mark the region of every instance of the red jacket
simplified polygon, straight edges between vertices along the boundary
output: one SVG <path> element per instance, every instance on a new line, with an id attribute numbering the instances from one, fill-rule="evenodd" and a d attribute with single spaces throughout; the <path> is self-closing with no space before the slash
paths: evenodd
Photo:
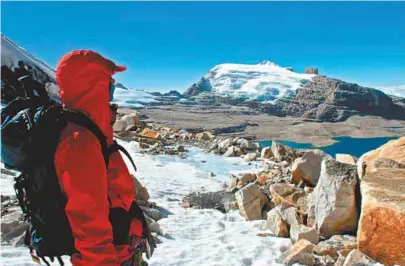
<path id="1" fill-rule="evenodd" d="M 105 164 L 98 139 L 88 130 L 69 123 L 62 133 L 61 140 L 56 152 L 54 160 L 57 173 L 62 189 L 67 197 L 66 213 L 73 231 L 75 247 L 79 252 L 70 258 L 73 265 L 88 265 L 106 266 L 117 265 L 131 257 L 127 246 L 114 246 L 112 242 L 113 238 L 111 225 L 108 218 L 110 207 L 121 207 L 128 210 L 134 198 L 134 185 L 126 165 L 119 152 L 111 154 L 108 171 L 106 171 Z M 117 68 L 113 62 L 92 51 L 75 51 L 63 56 L 58 63 L 56 76 L 62 102 L 66 107 L 84 112 L 98 125 L 106 137 L 109 145 L 113 143 L 113 130 L 110 124 L 111 118 L 109 88 L 111 77 L 115 72 Z M 142 224 L 137 220 L 133 220 L 130 234 L 140 235 L 142 230 Z"/>

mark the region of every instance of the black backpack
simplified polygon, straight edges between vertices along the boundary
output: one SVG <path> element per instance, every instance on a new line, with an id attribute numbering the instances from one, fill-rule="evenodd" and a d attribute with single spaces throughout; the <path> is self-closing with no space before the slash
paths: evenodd
<path id="1" fill-rule="evenodd" d="M 54 166 L 53 160 L 59 141 L 61 132 L 69 122 L 87 128 L 99 139 L 107 170 L 110 154 L 119 150 L 126 154 L 136 170 L 135 165 L 128 152 L 121 146 L 115 143 L 108 148 L 105 136 L 96 124 L 84 114 L 77 111 L 67 109 L 55 101 L 41 97 L 32 97 L 30 98 L 18 98 L 10 102 L 1 112 L 1 157 L 6 168 L 15 170 L 21 173 L 15 180 L 14 186 L 19 203 L 25 218 L 30 224 L 30 228 L 26 233 L 25 244 L 29 247 L 34 260 L 41 258 L 49 266 L 46 256 L 53 262 L 55 257 L 63 266 L 62 255 L 70 255 L 77 252 L 74 247 L 74 238 L 65 212 L 65 208 L 67 200 L 60 187 Z M 129 244 L 128 234 L 131 220 L 136 216 L 143 224 L 143 237 L 146 241 L 148 259 L 156 246 L 143 213 L 141 209 L 134 200 L 129 212 L 119 208 L 110 208 L 109 218 L 113 228 L 114 244 Z"/>

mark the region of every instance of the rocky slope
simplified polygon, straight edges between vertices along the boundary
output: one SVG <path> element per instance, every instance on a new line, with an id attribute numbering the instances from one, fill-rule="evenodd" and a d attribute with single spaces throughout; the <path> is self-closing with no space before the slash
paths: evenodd
<path id="1" fill-rule="evenodd" d="M 248 65 L 226 64 L 220 65 L 214 68 L 198 82 L 192 85 L 183 95 L 208 105 L 214 105 L 218 103 L 247 106 L 275 116 L 292 116 L 332 122 L 343 121 L 354 115 L 372 115 L 390 119 L 405 120 L 405 104 L 403 98 L 396 96 L 389 96 L 380 90 L 360 86 L 360 85 L 322 76 L 295 73 L 272 63 L 267 62 L 257 65 Z"/>

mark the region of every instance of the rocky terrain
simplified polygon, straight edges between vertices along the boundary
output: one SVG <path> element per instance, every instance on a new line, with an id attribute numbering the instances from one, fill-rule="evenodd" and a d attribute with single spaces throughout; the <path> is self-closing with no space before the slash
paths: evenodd
<path id="1" fill-rule="evenodd" d="M 199 146 L 207 152 L 226 157 L 241 157 L 244 162 L 261 164 L 257 171 L 246 171 L 230 176 L 230 180 L 220 191 L 207 193 L 196 191 L 185 197 L 181 203 L 184 208 L 215 209 L 224 213 L 237 210 L 247 221 L 260 220 L 267 220 L 257 237 L 265 238 L 270 236 L 290 239 L 293 245 L 277 260 L 285 265 L 293 265 L 297 263 L 304 265 L 369 265 L 380 263 L 387 265 L 405 265 L 405 259 L 405 196 L 405 136 L 390 142 L 357 158 L 347 154 L 339 154 L 334 158 L 320 150 L 295 150 L 274 141 L 271 147 L 260 148 L 256 141 L 241 137 L 231 137 L 217 136 L 209 132 L 198 132 L 192 133 L 180 128 L 162 127 L 146 122 L 137 113 L 120 114 L 114 126 L 115 137 L 128 141 L 134 141 L 139 144 L 140 153 L 171 155 L 186 158 L 188 147 Z M 17 247 L 23 244 L 24 231 L 27 226 L 13 196 L 1 196 L 2 210 L 1 243 Z M 152 231 L 160 235 L 165 234 L 158 221 L 166 216 L 170 212 L 159 207 L 157 203 L 151 202 L 148 190 L 133 176 L 136 193 L 136 200 L 145 212 Z M 15 175 L 12 171 L 2 169 L 2 174 Z"/>
<path id="2" fill-rule="evenodd" d="M 359 138 L 395 136 L 405 135 L 405 121 L 397 120 L 389 120 L 376 116 L 353 116 L 342 122 L 325 122 L 319 123 L 309 119 L 293 117 L 280 117 L 268 115 L 247 107 L 224 105 L 208 107 L 202 106 L 188 106 L 176 104 L 177 105 L 149 107 L 138 111 L 144 118 L 146 122 L 155 124 L 160 127 L 170 127 L 186 129 L 190 132 L 196 132 L 211 131 L 216 134 L 245 137 L 260 140 L 285 140 L 297 142 L 307 142 L 312 143 L 316 146 L 323 146 L 332 144 L 337 142 L 331 138 L 338 136 L 350 136 Z M 126 114 L 133 112 L 131 109 L 120 109 L 121 113 Z"/>
<path id="3" fill-rule="evenodd" d="M 363 116 L 369 115 L 378 116 L 389 119 L 405 120 L 405 108 L 400 97 L 386 95 L 382 91 L 371 88 L 363 87 L 357 84 L 347 82 L 322 76 L 315 76 L 312 80 L 297 88 L 296 93 L 288 97 L 279 98 L 273 103 L 262 102 L 257 100 L 247 100 L 243 98 L 231 98 L 224 95 L 215 94 L 215 98 L 210 94 L 208 89 L 207 80 L 203 78 L 199 83 L 195 84 L 185 92 L 185 97 L 194 97 L 198 101 L 202 101 L 208 98 L 215 99 L 214 103 L 225 103 L 242 106 L 247 106 L 260 111 L 271 115 L 283 117 L 288 116 L 312 119 L 319 121 L 332 122 L 344 121 L 351 117 L 356 115 Z M 197 95 L 203 95 L 199 97 L 195 97 Z"/>

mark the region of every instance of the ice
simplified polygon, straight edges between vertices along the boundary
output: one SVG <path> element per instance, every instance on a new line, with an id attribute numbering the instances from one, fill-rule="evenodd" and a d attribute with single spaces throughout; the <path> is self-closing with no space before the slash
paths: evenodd
<path id="1" fill-rule="evenodd" d="M 304 74 L 296 73 L 285 68 L 279 66 L 271 62 L 266 61 L 256 65 L 238 64 L 220 64 L 213 68 L 205 77 L 210 83 L 212 92 L 218 94 L 233 97 L 240 97 L 252 100 L 256 100 L 268 102 L 273 102 L 279 98 L 288 97 L 294 94 L 297 88 L 301 87 L 305 83 L 317 75 L 311 74 Z"/>
<path id="2" fill-rule="evenodd" d="M 246 222 L 237 211 L 225 214 L 215 210 L 206 209 L 202 210 L 192 209 L 185 209 L 180 206 L 182 198 L 189 193 L 196 191 L 202 192 L 219 190 L 222 183 L 227 182 L 231 173 L 258 171 L 260 165 L 244 163 L 240 158 L 227 158 L 205 153 L 195 147 L 186 147 L 187 155 L 185 159 L 176 156 L 164 155 L 151 155 L 139 153 L 139 145 L 135 142 L 129 142 L 117 141 L 130 152 L 138 168 L 137 172 L 131 167 L 128 159 L 124 158 L 130 170 L 148 190 L 152 200 L 172 214 L 158 222 L 165 233 L 158 236 L 162 243 L 158 245 L 152 258 L 147 262 L 151 265 L 278 265 L 277 260 L 283 251 L 287 250 L 291 245 L 291 241 L 288 239 L 269 237 L 256 236 L 265 220 Z M 1 252 L 2 265 L 37 265 L 32 262 L 27 249 L 3 246 Z M 12 183 L 3 179 L 1 189 L 9 193 Z M 66 264 L 70 265 L 66 257 Z"/>

